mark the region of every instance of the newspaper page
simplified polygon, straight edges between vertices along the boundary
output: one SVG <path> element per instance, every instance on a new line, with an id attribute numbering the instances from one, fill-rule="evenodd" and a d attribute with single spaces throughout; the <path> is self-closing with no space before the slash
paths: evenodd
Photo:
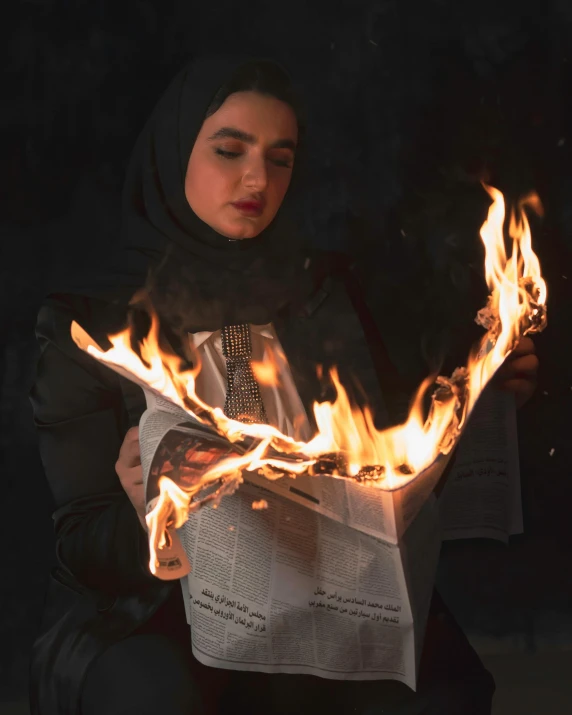
<path id="1" fill-rule="evenodd" d="M 184 588 L 194 656 L 204 664 L 220 668 L 281 673 L 304 673 L 332 679 L 395 679 L 415 689 L 418 654 L 422 641 L 440 542 L 438 535 L 430 546 L 426 524 L 432 518 L 421 520 L 421 530 L 413 537 L 423 539 L 423 546 L 410 544 L 411 553 L 420 549 L 424 566 L 415 586 L 420 605 L 411 606 L 408 584 L 414 574 L 405 575 L 401 548 L 339 523 L 258 486 L 247 484 L 215 509 L 204 509 L 192 515 L 181 531 L 183 542 L 193 567 Z M 268 508 L 255 511 L 251 505 L 264 498 Z M 411 558 L 410 568 L 416 569 L 419 562 Z"/>
<path id="2" fill-rule="evenodd" d="M 439 501 L 443 526 L 443 538 L 451 540 L 465 538 L 491 538 L 507 543 L 510 535 L 522 533 L 523 525 L 516 413 L 513 395 L 498 390 L 490 386 L 485 389 L 476 405 L 457 448 L 451 472 Z"/>

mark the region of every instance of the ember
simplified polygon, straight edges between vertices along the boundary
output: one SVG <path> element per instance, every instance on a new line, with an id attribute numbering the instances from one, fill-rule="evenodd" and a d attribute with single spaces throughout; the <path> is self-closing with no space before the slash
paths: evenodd
<path id="1" fill-rule="evenodd" d="M 268 509 L 268 503 L 266 500 L 262 499 L 261 500 L 253 501 L 252 504 L 252 509 L 257 510 L 261 510 Z"/>

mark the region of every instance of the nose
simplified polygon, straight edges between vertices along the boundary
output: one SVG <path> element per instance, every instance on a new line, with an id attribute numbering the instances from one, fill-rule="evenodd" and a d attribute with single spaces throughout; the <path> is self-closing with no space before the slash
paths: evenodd
<path id="1" fill-rule="evenodd" d="M 243 186 L 248 189 L 258 191 L 262 191 L 266 188 L 268 181 L 268 177 L 266 165 L 264 159 L 253 159 L 247 166 L 242 178 Z"/>

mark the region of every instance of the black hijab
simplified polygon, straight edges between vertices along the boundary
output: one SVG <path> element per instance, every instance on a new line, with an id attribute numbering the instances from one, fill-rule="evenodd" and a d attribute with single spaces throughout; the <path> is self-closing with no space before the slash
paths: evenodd
<path id="1" fill-rule="evenodd" d="M 275 62 L 243 56 L 214 55 L 192 60 L 181 69 L 155 107 L 135 145 L 127 171 L 122 200 L 122 227 L 111 269 L 97 281 L 85 281 L 83 286 L 72 291 L 104 298 L 112 297 L 114 303 L 127 301 L 143 285 L 159 315 L 175 331 L 215 330 L 228 323 L 245 322 L 263 324 L 272 320 L 281 309 L 307 294 L 311 289 L 304 266 L 305 254 L 299 232 L 296 228 L 292 210 L 298 195 L 304 127 L 299 121 L 299 142 L 291 184 L 283 203 L 271 224 L 255 238 L 232 241 L 213 230 L 194 213 L 185 198 L 184 181 L 189 157 L 208 108 L 218 90 L 242 67 L 251 62 L 272 63 L 288 77 L 283 68 Z"/>

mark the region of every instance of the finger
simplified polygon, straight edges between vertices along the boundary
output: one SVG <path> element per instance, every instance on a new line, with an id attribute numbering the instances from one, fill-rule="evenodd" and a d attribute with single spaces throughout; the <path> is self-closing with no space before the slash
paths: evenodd
<path id="1" fill-rule="evenodd" d="M 139 439 L 139 428 L 140 427 L 136 426 L 135 427 L 131 427 L 127 432 L 125 438 L 125 440 L 130 441 L 138 441 Z"/>
<path id="2" fill-rule="evenodd" d="M 526 354 L 528 355 L 517 356 L 511 360 L 508 360 L 503 363 L 499 369 L 499 372 L 504 371 L 513 371 L 517 369 L 538 369 L 539 365 L 539 360 L 535 354 Z"/>
<path id="3" fill-rule="evenodd" d="M 143 481 L 142 476 L 140 470 L 134 469 L 129 471 L 133 473 L 127 475 L 126 484 L 133 488 L 143 486 Z"/>
<path id="4" fill-rule="evenodd" d="M 128 460 L 128 466 L 131 468 L 137 467 L 141 465 L 141 458 L 139 450 L 135 453 L 130 453 L 127 458 Z"/>
<path id="5" fill-rule="evenodd" d="M 129 469 L 137 467 L 141 465 L 141 460 L 140 453 L 131 451 L 126 447 L 121 451 L 119 456 L 118 463 L 122 468 Z"/>
<path id="6" fill-rule="evenodd" d="M 519 372 L 532 373 L 537 373 L 539 366 L 539 361 L 535 354 L 531 354 L 523 357 L 518 358 L 514 361 L 512 366 L 514 370 Z"/>
<path id="7" fill-rule="evenodd" d="M 499 370 L 498 373 L 500 379 L 521 375 L 528 376 L 534 376 L 538 373 L 539 363 L 538 358 L 534 355 L 526 355 L 503 365 Z"/>
<path id="8" fill-rule="evenodd" d="M 121 469 L 120 480 L 122 484 L 125 489 L 132 488 L 138 485 L 143 485 L 142 471 L 140 466 L 134 467 L 128 467 Z"/>
<path id="9" fill-rule="evenodd" d="M 508 358 L 508 360 L 513 360 L 519 357 L 524 355 L 535 354 L 536 350 L 535 345 L 533 341 L 530 337 L 523 337 L 516 346 L 511 353 Z"/>
<path id="10" fill-rule="evenodd" d="M 529 377 L 524 377 L 516 376 L 508 379 L 499 381 L 495 383 L 495 387 L 503 391 L 509 391 L 516 392 L 525 391 L 528 393 L 533 394 L 537 387 L 537 383 L 536 379 Z"/>
<path id="11" fill-rule="evenodd" d="M 120 461 L 124 462 L 130 466 L 134 466 L 140 463 L 140 448 L 138 436 L 138 428 L 133 428 L 128 431 L 122 444 L 120 449 L 120 453 L 119 457 Z M 136 430 L 135 436 L 134 434 L 134 430 Z"/>
<path id="12" fill-rule="evenodd" d="M 122 447 L 127 451 L 139 449 L 139 427 L 133 427 L 127 431 L 123 440 Z"/>
<path id="13" fill-rule="evenodd" d="M 537 382 L 536 376 L 534 374 L 530 375 L 531 374 L 517 373 L 519 374 L 509 375 L 505 379 L 500 381 L 501 384 L 517 381 L 530 384 L 536 386 Z"/>
<path id="14" fill-rule="evenodd" d="M 139 511 L 145 511 L 145 490 L 143 485 L 140 481 L 129 485 L 125 484 L 122 485 L 126 494 L 131 502 L 136 508 Z"/>

